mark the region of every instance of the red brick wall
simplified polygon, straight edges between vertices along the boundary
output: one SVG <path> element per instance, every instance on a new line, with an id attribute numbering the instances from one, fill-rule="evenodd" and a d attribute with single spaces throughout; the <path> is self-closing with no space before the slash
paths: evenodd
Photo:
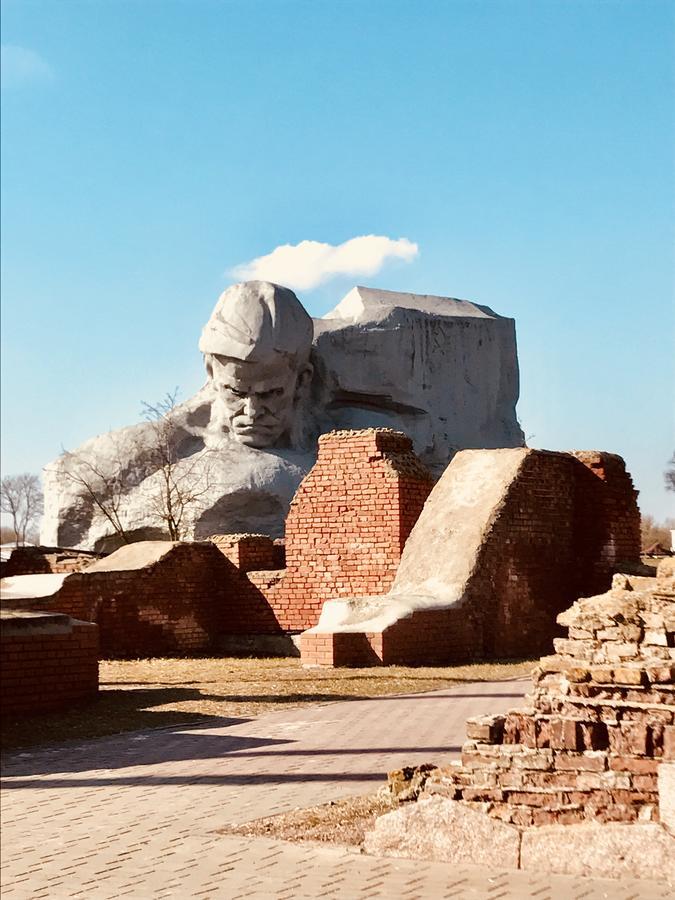
<path id="1" fill-rule="evenodd" d="M 284 573 L 279 564 L 283 559 L 283 545 L 266 536 L 246 534 L 225 534 L 211 536 L 208 540 L 216 545 L 226 559 L 224 576 L 225 590 L 220 632 L 233 635 L 278 634 L 283 632 L 275 607 L 275 601 Z"/>
<path id="2" fill-rule="evenodd" d="M 609 454 L 580 452 L 573 454 L 532 451 L 527 457 L 481 550 L 475 574 L 468 587 L 465 609 L 480 614 L 483 632 L 482 645 L 477 647 L 478 655 L 493 657 L 514 657 L 548 652 L 554 637 L 561 633 L 555 621 L 558 614 L 571 605 L 578 597 L 608 590 L 617 562 L 640 562 L 639 512 L 632 482 L 620 457 Z M 617 555 L 606 551 L 617 546 Z"/>
<path id="3" fill-rule="evenodd" d="M 227 571 L 220 629 L 220 634 L 280 634 L 284 630 L 280 622 L 275 604 L 275 598 L 283 578 L 284 570 L 240 571 L 233 566 Z"/>
<path id="4" fill-rule="evenodd" d="M 580 585 L 586 593 L 598 593 L 606 590 L 610 573 L 621 570 L 621 564 L 639 562 L 641 549 L 640 522 L 636 491 L 622 458 L 616 455 L 597 451 L 572 451 L 571 456 L 583 463 L 584 468 L 575 467 L 575 533 L 576 537 L 575 556 L 584 562 L 580 570 Z"/>
<path id="5" fill-rule="evenodd" d="M 60 709 L 93 698 L 98 690 L 98 629 L 96 625 L 72 620 L 65 616 L 57 617 L 51 616 L 57 623 L 24 627 L 3 619 L 0 635 L 0 704 L 3 716 L 15 716 Z"/>
<path id="6" fill-rule="evenodd" d="M 274 600 L 283 576 L 283 569 L 249 570 L 249 566 L 277 564 L 283 549 L 266 537 L 254 536 L 221 535 L 211 542 L 178 544 L 155 563 L 139 569 L 75 573 L 66 578 L 59 592 L 51 597 L 20 600 L 5 604 L 16 608 L 58 611 L 99 625 L 102 657 L 111 658 L 211 651 L 216 648 L 222 634 L 279 634 L 284 632 L 275 612 Z"/>
<path id="7" fill-rule="evenodd" d="M 218 636 L 224 629 L 228 600 L 228 584 L 238 571 L 211 543 L 179 543 L 157 562 L 137 570 L 75 573 L 66 578 L 60 591 L 53 597 L 31 601 L 31 609 L 49 609 L 67 614 L 75 618 L 98 623 L 102 658 L 126 657 L 209 651 L 214 646 Z"/>
<path id="8" fill-rule="evenodd" d="M 412 451 L 412 442 L 403 434 L 384 429 L 371 429 L 362 431 L 333 432 L 320 437 L 317 463 L 300 485 L 292 503 L 286 525 L 286 576 L 272 601 L 280 624 L 285 630 L 301 630 L 316 624 L 324 600 L 335 597 L 386 593 L 396 573 L 403 547 L 433 485 L 433 480 Z"/>
<path id="9" fill-rule="evenodd" d="M 2 571 L 2 577 L 10 577 L 29 574 L 63 574 L 78 571 L 101 557 L 98 553 L 59 548 L 43 547 L 18 547 L 12 551 L 9 559 L 4 565 Z"/>
<path id="10" fill-rule="evenodd" d="M 440 664 L 470 659 L 528 656 L 550 651 L 554 637 L 562 632 L 555 618 L 580 596 L 602 592 L 610 586 L 612 576 L 621 562 L 639 563 L 640 541 L 636 491 L 620 457 L 598 452 L 555 453 L 544 451 L 528 452 L 482 544 L 473 574 L 468 580 L 461 606 L 446 609 L 419 611 L 378 633 L 304 634 L 301 643 L 303 662 L 309 665 Z"/>
<path id="11" fill-rule="evenodd" d="M 243 573 L 261 570 L 275 570 L 283 567 L 278 564 L 283 558 L 283 548 L 269 537 L 264 535 L 244 534 L 222 534 L 209 536 L 209 541 L 215 544 L 222 553 Z"/>

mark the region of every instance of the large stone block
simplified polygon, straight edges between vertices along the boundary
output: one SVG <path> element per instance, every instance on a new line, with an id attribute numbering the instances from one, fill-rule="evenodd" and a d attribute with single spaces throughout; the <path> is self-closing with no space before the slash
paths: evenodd
<path id="1" fill-rule="evenodd" d="M 387 814 L 377 819 L 373 830 L 366 835 L 364 849 L 367 854 L 440 861 L 458 864 L 472 864 L 498 867 L 517 868 L 519 859 L 520 833 L 516 828 L 489 817 L 482 810 L 438 796 L 433 796 Z"/>
<path id="2" fill-rule="evenodd" d="M 675 833 L 675 762 L 663 762 L 659 767 L 657 775 L 658 779 L 659 807 L 660 820 L 663 825 Z"/>
<path id="3" fill-rule="evenodd" d="M 659 878 L 671 883 L 675 882 L 675 839 L 661 826 L 654 824 L 594 824 L 554 825 L 527 829 L 522 836 L 520 859 L 521 868 L 534 871 L 552 871 L 563 874 L 617 878 L 626 877 L 643 878 Z"/>

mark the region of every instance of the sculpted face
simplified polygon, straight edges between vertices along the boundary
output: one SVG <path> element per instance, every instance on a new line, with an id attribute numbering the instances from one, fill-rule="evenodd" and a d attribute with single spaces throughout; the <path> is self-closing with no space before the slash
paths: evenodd
<path id="1" fill-rule="evenodd" d="M 240 443 L 256 448 L 279 446 L 298 446 L 302 441 L 302 428 L 306 427 L 299 410 L 305 399 L 312 371 L 310 360 L 313 331 L 313 322 L 291 290 L 269 282 L 251 281 L 231 286 L 221 295 L 201 335 L 199 346 L 205 358 L 207 370 L 216 398 L 212 408 L 210 430 L 217 435 L 223 431 Z"/>
<path id="2" fill-rule="evenodd" d="M 283 443 L 293 424 L 295 395 L 300 381 L 306 373 L 298 373 L 286 358 L 278 357 L 268 361 L 249 362 L 214 358 L 211 363 L 213 385 L 217 396 L 222 427 L 230 432 L 232 437 L 240 443 L 256 448 L 268 447 Z"/>

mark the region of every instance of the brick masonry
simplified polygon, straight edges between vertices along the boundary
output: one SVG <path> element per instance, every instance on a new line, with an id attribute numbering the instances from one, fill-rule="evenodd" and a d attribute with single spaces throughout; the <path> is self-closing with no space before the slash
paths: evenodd
<path id="1" fill-rule="evenodd" d="M 520 827 L 587 822 L 659 821 L 658 769 L 661 762 L 675 760 L 675 583 L 671 572 L 658 580 L 617 575 L 609 593 L 579 601 L 559 619 L 569 630 L 568 637 L 555 640 L 555 655 L 542 658 L 534 673 L 534 691 L 528 707 L 499 715 L 469 719 L 461 766 L 448 766 L 425 774 L 424 794 L 440 794 L 485 808 L 490 815 Z M 392 783 L 400 779 L 400 773 L 393 773 Z"/>
<path id="2" fill-rule="evenodd" d="M 65 615 L 3 611 L 0 623 L 0 706 L 3 716 L 15 716 L 59 710 L 94 698 L 98 690 L 98 627 L 94 624 L 74 620 Z"/>
<path id="3" fill-rule="evenodd" d="M 473 570 L 464 585 L 460 602 L 443 608 L 419 610 L 378 631 L 310 632 L 301 636 L 302 660 L 308 665 L 441 664 L 476 658 L 518 657 L 546 652 L 557 633 L 556 616 L 582 595 L 608 589 L 613 573 L 624 564 L 639 564 L 640 544 L 637 494 L 620 456 L 599 452 L 556 453 L 524 449 L 522 463 L 485 528 Z M 498 454 L 505 451 L 478 451 L 483 454 Z M 426 527 L 423 515 L 416 529 Z"/>
<path id="4" fill-rule="evenodd" d="M 209 538 L 236 569 L 228 572 L 227 611 L 222 634 L 243 635 L 297 633 L 317 623 L 325 599 L 357 593 L 385 594 L 395 576 L 406 541 L 433 486 L 433 479 L 414 454 L 411 441 L 406 435 L 387 429 L 369 429 L 361 431 L 332 432 L 320 437 L 317 462 L 301 484 L 293 500 L 286 523 L 285 542 L 274 541 L 263 535 L 214 535 Z"/>
<path id="5" fill-rule="evenodd" d="M 228 561 L 221 574 L 225 594 L 219 635 L 278 635 L 284 633 L 284 629 L 275 600 L 284 576 L 285 553 L 283 544 L 264 535 L 244 534 L 212 535 L 209 539 Z"/>
<path id="6" fill-rule="evenodd" d="M 218 534 L 210 536 L 209 540 L 233 563 L 240 572 L 245 573 L 258 570 L 275 570 L 282 569 L 285 565 L 285 555 L 282 543 L 265 535 L 247 534 Z"/>
<path id="7" fill-rule="evenodd" d="M 386 429 L 330 432 L 320 437 L 317 462 L 300 486 L 291 505 L 283 542 L 261 535 L 214 535 L 209 538 L 234 567 L 227 575 L 227 611 L 222 634 L 241 635 L 298 633 L 316 623 L 325 599 L 361 592 L 381 594 L 387 591 L 396 573 L 403 547 L 432 488 L 433 479 L 414 454 L 411 440 L 404 434 Z"/>
<path id="8" fill-rule="evenodd" d="M 98 553 L 73 549 L 36 546 L 22 546 L 12 550 L 9 559 L 3 563 L 2 572 L 2 577 L 11 577 L 29 574 L 61 574 L 79 571 L 102 556 Z"/>
<path id="9" fill-rule="evenodd" d="M 100 629 L 100 650 L 103 658 L 146 656 L 207 651 L 213 648 L 217 637 L 227 625 L 228 585 L 239 576 L 236 567 L 210 542 L 194 543 L 147 542 L 139 552 L 140 544 L 127 545 L 99 563 L 111 568 L 73 573 L 65 578 L 59 591 L 50 597 L 29 599 L 30 608 L 64 613 L 74 618 L 98 624 Z M 124 566 L 124 554 L 131 550 L 142 553 L 148 547 L 155 555 L 145 564 Z"/>
<path id="10" fill-rule="evenodd" d="M 299 487 L 288 517 L 285 544 L 262 535 L 213 535 L 208 543 L 161 544 L 172 550 L 149 564 L 127 570 L 113 562 L 124 547 L 92 570 L 69 573 L 57 595 L 14 604 L 55 611 L 100 624 L 102 654 L 108 657 L 215 651 L 222 635 L 292 635 L 315 625 L 326 599 L 387 593 L 394 579 L 407 541 L 434 483 L 413 452 L 410 440 L 403 434 L 382 428 L 355 432 L 334 432 L 320 437 L 317 463 Z M 523 450 L 524 461 L 482 542 L 477 563 L 460 606 L 419 610 L 379 632 L 302 635 L 303 658 L 307 664 L 336 665 L 445 663 L 480 657 L 524 655 L 545 650 L 555 633 L 555 616 L 581 594 L 605 589 L 619 562 L 639 558 L 639 518 L 633 486 L 619 457 L 597 452 L 557 453 Z M 91 555 L 28 547 L 44 572 L 82 565 Z"/>
<path id="11" fill-rule="evenodd" d="M 325 599 L 362 593 L 381 594 L 386 592 L 394 579 L 405 543 L 433 486 L 433 479 L 414 454 L 411 440 L 404 434 L 386 429 L 368 429 L 361 431 L 331 432 L 320 437 L 317 462 L 301 484 L 292 502 L 285 527 L 286 569 L 283 580 L 275 581 L 269 599 L 282 630 L 300 631 L 316 624 Z"/>

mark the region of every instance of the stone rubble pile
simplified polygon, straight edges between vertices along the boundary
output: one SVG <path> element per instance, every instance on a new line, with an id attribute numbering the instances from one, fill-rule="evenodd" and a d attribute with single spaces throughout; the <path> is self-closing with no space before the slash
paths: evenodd
<path id="1" fill-rule="evenodd" d="M 533 674 L 534 688 L 529 708 L 511 711 L 504 716 L 486 716 L 468 720 L 461 767 L 438 769 L 426 780 L 425 791 L 485 805 L 488 814 L 519 826 L 596 821 L 659 821 L 657 769 L 661 760 L 675 760 L 675 592 L 671 568 L 664 567 L 658 579 L 616 575 L 609 593 L 580 600 L 557 619 L 570 630 L 568 638 L 555 639 L 555 655 L 542 658 Z"/>
<path id="2" fill-rule="evenodd" d="M 379 818 L 363 844 L 367 853 L 461 862 L 470 850 L 474 859 L 486 859 L 498 844 L 501 864 L 529 869 L 620 877 L 623 873 L 675 883 L 675 559 L 663 560 L 656 578 L 616 575 L 608 593 L 580 600 L 557 618 L 568 630 L 568 637 L 555 640 L 555 654 L 541 659 L 533 675 L 534 689 L 526 708 L 468 720 L 461 762 L 442 767 L 422 766 L 389 773 L 389 790 L 403 802 L 399 809 Z"/>

